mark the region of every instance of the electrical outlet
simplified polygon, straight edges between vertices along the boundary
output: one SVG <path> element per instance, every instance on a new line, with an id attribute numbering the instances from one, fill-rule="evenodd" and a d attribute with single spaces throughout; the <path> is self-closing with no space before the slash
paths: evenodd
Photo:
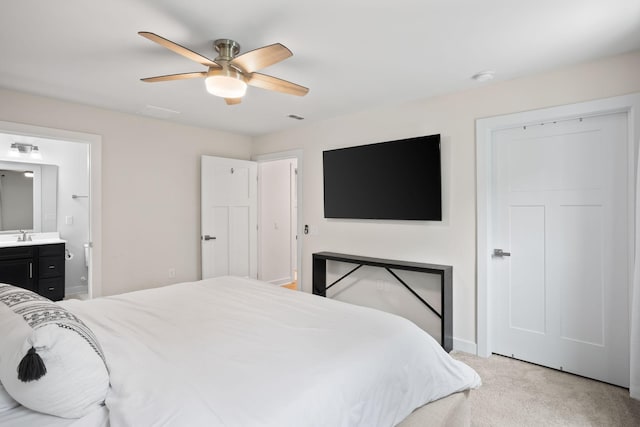
<path id="1" fill-rule="evenodd" d="M 175 278 L 176 276 L 176 272 L 175 268 L 170 268 L 168 271 L 168 277 L 171 278 Z"/>

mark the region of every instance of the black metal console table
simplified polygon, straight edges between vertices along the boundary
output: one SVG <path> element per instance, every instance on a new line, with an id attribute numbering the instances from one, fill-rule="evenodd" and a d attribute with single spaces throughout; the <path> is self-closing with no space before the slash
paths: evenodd
<path id="1" fill-rule="evenodd" d="M 452 266 L 421 263 L 392 260 L 359 256 L 328 252 L 313 253 L 313 267 L 312 278 L 313 294 L 325 296 L 327 290 L 363 266 L 371 266 L 384 268 L 399 282 L 405 287 L 441 320 L 441 345 L 448 353 L 453 349 L 452 326 Z M 441 313 L 436 310 L 390 269 L 414 271 L 430 274 L 440 275 L 441 291 Z M 357 264 L 357 266 L 328 286 L 326 282 L 326 260 Z"/>

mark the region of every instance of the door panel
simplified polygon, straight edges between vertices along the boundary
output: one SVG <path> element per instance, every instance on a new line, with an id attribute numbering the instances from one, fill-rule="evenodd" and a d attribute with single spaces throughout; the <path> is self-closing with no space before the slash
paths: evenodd
<path id="1" fill-rule="evenodd" d="M 628 226 L 628 168 L 626 113 L 620 113 L 498 131 L 493 135 L 493 195 L 492 240 L 495 247 L 511 253 L 511 257 L 493 257 L 496 296 L 494 318 L 495 352 L 628 387 L 628 336 L 629 326 L 627 302 L 629 285 Z"/>
<path id="2" fill-rule="evenodd" d="M 545 211 L 543 206 L 513 206 L 511 210 L 511 251 L 516 255 L 512 260 L 512 265 L 510 283 L 510 327 L 545 334 L 545 276 L 544 245 Z"/>
<path id="3" fill-rule="evenodd" d="M 229 271 L 231 275 L 246 277 L 250 275 L 250 263 L 246 261 L 251 259 L 250 249 L 251 250 L 249 231 L 250 229 L 250 210 L 248 206 L 235 206 L 230 208 L 231 214 L 229 220 L 229 232 L 234 238 L 229 240 L 229 253 L 234 255 L 229 258 Z"/>
<path id="4" fill-rule="evenodd" d="M 561 317 L 560 338 L 600 346 L 604 345 L 604 319 L 603 306 L 605 285 L 602 268 L 603 258 L 601 242 L 605 239 L 602 232 L 602 206 L 561 206 L 559 210 L 559 234 L 555 240 L 558 249 L 563 255 L 564 268 L 559 269 L 557 280 L 563 284 L 559 302 Z"/>
<path id="5" fill-rule="evenodd" d="M 572 131 L 565 129 L 558 135 L 544 135 L 543 132 L 550 133 L 554 129 L 522 129 L 516 133 L 528 133 L 528 137 L 523 135 L 507 149 L 508 157 L 510 185 L 510 191 L 541 191 L 588 189 L 601 188 L 603 177 L 602 169 L 604 165 L 601 161 L 603 153 L 603 139 L 601 130 Z M 511 133 L 515 131 L 505 131 Z"/>
<path id="6" fill-rule="evenodd" d="M 213 268 L 209 271 L 208 275 L 202 277 L 215 277 L 230 274 L 229 269 L 229 231 L 228 227 L 229 223 L 229 208 L 225 206 L 221 207 L 212 207 L 211 211 L 215 241 L 210 244 L 203 243 L 203 256 L 206 250 L 210 251 L 210 257 L 205 258 L 210 259 Z M 205 263 L 203 258 L 203 268 Z"/>

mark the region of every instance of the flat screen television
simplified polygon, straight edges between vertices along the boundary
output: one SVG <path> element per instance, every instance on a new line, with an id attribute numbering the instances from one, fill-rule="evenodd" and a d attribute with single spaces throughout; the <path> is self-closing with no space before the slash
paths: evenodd
<path id="1" fill-rule="evenodd" d="M 324 218 L 404 220 L 421 220 L 438 221 L 442 220 L 440 143 L 440 134 L 323 151 Z"/>

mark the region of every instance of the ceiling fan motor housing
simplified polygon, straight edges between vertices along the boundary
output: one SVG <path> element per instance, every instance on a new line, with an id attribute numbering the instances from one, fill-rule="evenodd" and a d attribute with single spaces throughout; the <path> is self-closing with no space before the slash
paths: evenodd
<path id="1" fill-rule="evenodd" d="M 215 61 L 219 60 L 228 61 L 232 60 L 236 56 L 237 56 L 240 50 L 240 45 L 236 41 L 229 39 L 218 39 L 214 41 L 214 46 L 216 50 L 219 54 Z"/>

